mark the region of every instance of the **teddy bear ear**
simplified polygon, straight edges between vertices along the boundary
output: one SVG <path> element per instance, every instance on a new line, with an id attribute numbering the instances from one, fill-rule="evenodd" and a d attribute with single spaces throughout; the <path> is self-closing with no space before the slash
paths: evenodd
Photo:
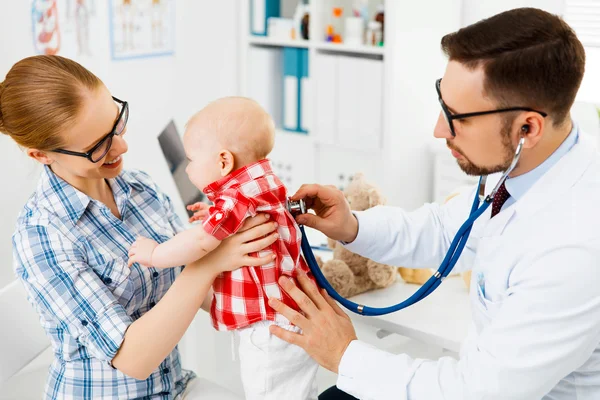
<path id="1" fill-rule="evenodd" d="M 352 178 L 352 181 L 357 181 L 364 180 L 364 174 L 362 172 L 358 172 L 354 174 Z"/>
<path id="2" fill-rule="evenodd" d="M 373 207 L 377 205 L 381 205 L 386 203 L 386 200 L 384 196 L 375 188 L 371 188 L 368 190 L 369 206 L 369 207 Z"/>

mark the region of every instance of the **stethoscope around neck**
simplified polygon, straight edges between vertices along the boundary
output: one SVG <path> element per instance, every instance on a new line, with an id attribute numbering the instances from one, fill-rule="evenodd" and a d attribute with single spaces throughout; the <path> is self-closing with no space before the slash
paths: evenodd
<path id="1" fill-rule="evenodd" d="M 474 223 L 486 210 L 493 201 L 495 195 L 508 176 L 516 166 L 521 154 L 525 139 L 521 137 L 516 149 L 511 165 L 503 174 L 490 194 L 485 195 L 485 187 L 487 175 L 480 176 L 478 190 L 475 196 L 468 219 L 464 222 L 457 232 L 440 266 L 430 279 L 421 286 L 412 296 L 400 303 L 386 307 L 370 307 L 356 303 L 341 296 L 326 279 L 318 265 L 306 235 L 304 226 L 300 226 L 302 234 L 301 248 L 307 263 L 318 284 L 327 291 L 329 295 L 350 311 L 367 316 L 374 316 L 387 314 L 398 311 L 415 304 L 428 296 L 439 287 L 442 282 L 451 272 L 459 258 L 465 246 Z M 292 215 L 306 213 L 306 206 L 303 200 L 297 201 L 289 200 L 287 206 Z"/>

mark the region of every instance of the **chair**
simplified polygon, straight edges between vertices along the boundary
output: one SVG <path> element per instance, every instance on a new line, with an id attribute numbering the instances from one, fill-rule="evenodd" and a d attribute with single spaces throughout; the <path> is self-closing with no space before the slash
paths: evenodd
<path id="1" fill-rule="evenodd" d="M 41 366 L 31 363 L 50 347 L 50 343 L 43 329 L 40 324 L 38 316 L 27 300 L 26 292 L 20 282 L 15 281 L 0 290 L 0 310 L 1 332 L 2 338 L 0 342 L 0 399 L 14 398 L 12 399 L 40 398 L 42 394 L 48 366 L 44 361 Z"/>

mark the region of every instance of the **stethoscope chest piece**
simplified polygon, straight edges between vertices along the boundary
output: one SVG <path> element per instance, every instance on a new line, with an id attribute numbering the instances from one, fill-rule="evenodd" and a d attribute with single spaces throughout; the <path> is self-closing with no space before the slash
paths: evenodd
<path id="1" fill-rule="evenodd" d="M 287 209 L 294 217 L 301 214 L 305 214 L 307 212 L 305 200 L 301 199 L 297 201 L 294 201 L 289 198 L 287 199 L 286 200 L 286 207 Z"/>

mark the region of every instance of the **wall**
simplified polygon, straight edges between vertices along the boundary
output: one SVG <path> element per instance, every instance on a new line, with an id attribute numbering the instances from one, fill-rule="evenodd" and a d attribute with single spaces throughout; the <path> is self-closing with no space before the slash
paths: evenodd
<path id="1" fill-rule="evenodd" d="M 462 21 L 463 25 L 467 25 L 500 12 L 510 9 L 520 7 L 536 7 L 560 15 L 564 14 L 566 0 L 505 0 L 501 1 L 493 0 L 464 0 L 462 11 Z M 576 101 L 600 104 L 600 48 L 587 47 L 586 50 L 586 70 L 582 84 L 579 92 Z"/>
<path id="2" fill-rule="evenodd" d="M 381 170 L 386 176 L 385 190 L 386 197 L 393 199 L 394 204 L 413 210 L 432 198 L 432 160 L 430 148 L 434 141 L 433 132 L 440 110 L 435 88 L 435 80 L 442 76 L 445 70 L 446 60 L 440 50 L 440 39 L 444 34 L 457 30 L 460 26 L 461 0 L 447 0 L 438 2 L 433 13 L 429 2 L 411 2 L 410 9 L 402 7 L 401 2 L 391 1 L 386 2 L 386 14 L 394 13 L 394 17 L 386 18 L 386 49 L 386 82 L 390 82 L 391 87 L 385 100 L 387 106 L 385 110 L 387 123 L 386 168 L 390 168 L 393 174 Z"/>
<path id="3" fill-rule="evenodd" d="M 237 0 L 222 0 L 215 2 L 188 0 L 176 0 L 177 25 L 175 56 L 121 61 L 111 61 L 108 34 L 108 1 L 95 1 L 97 15 L 91 27 L 91 34 L 104 39 L 93 41 L 99 45 L 93 50 L 93 57 L 73 57 L 100 77 L 114 95 L 130 102 L 131 111 L 127 135 L 129 151 L 125 159 L 125 168 L 139 168 L 149 172 L 162 188 L 173 197 L 183 217 L 184 211 L 159 148 L 156 137 L 171 118 L 175 118 L 181 134 L 189 116 L 215 97 L 235 94 L 237 90 L 235 67 L 237 54 Z M 0 288 L 13 279 L 11 241 L 15 221 L 22 206 L 35 187 L 40 168 L 32 161 L 5 135 L 0 135 L 0 169 L 3 181 L 1 195 L 0 220 L 4 222 L 0 227 Z M 30 18 L 30 1 L 18 1 L 0 0 L 0 14 L 5 17 L 0 27 L 0 80 L 17 60 L 33 55 Z"/>
<path id="4" fill-rule="evenodd" d="M 539 8 L 555 14 L 562 14 L 565 0 L 504 0 L 500 1 L 494 0 L 463 0 L 462 15 L 462 21 L 463 25 L 468 25 L 501 12 L 515 8 L 524 7 L 530 7 Z"/>

